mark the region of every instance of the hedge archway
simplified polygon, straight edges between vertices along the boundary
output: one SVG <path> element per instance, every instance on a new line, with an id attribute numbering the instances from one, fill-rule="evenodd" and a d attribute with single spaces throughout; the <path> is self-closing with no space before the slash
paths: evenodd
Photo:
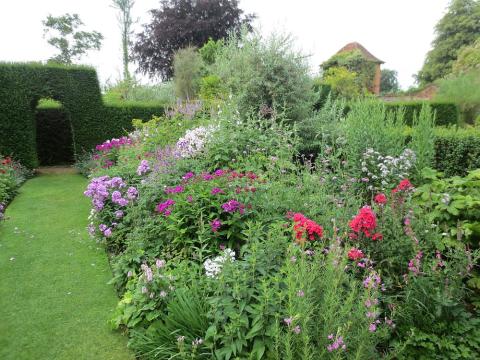
<path id="1" fill-rule="evenodd" d="M 33 168 L 39 165 L 37 149 L 36 116 L 38 101 L 42 98 L 51 98 L 63 104 L 61 112 L 53 108 L 51 112 L 52 116 L 61 117 L 70 124 L 73 150 L 75 156 L 81 155 L 83 151 L 90 151 L 95 145 L 113 137 L 120 137 L 132 129 L 132 119 L 148 120 L 153 116 L 160 116 L 164 114 L 164 106 L 158 103 L 146 102 L 122 102 L 107 104 L 103 103 L 96 71 L 92 68 L 81 66 L 45 65 L 38 63 L 0 63 L 0 153 L 4 155 L 12 155 L 28 167 Z"/>

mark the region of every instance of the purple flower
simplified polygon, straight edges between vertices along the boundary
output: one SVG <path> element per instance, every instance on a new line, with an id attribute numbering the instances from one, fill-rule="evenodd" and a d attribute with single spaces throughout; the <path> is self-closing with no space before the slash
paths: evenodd
<path id="1" fill-rule="evenodd" d="M 224 193 L 225 192 L 221 189 L 217 187 L 214 187 L 211 191 L 211 195 L 215 195 L 220 193 Z"/>
<path id="2" fill-rule="evenodd" d="M 182 178 L 182 179 L 187 181 L 188 180 L 194 177 L 196 175 L 192 172 L 187 172 Z"/>
<path id="3" fill-rule="evenodd" d="M 138 190 L 134 187 L 129 187 L 127 191 L 127 198 L 131 200 L 133 200 L 137 198 L 138 194 Z"/>
<path id="4" fill-rule="evenodd" d="M 213 232 L 217 232 L 219 228 L 220 228 L 222 224 L 220 220 L 218 219 L 216 219 L 212 221 L 210 225 L 211 225 L 211 228 Z"/>
<path id="5" fill-rule="evenodd" d="M 298 326 L 295 326 L 292 330 L 294 333 L 298 335 L 299 333 L 300 335 L 301 330 L 300 326 L 296 325 Z"/>
<path id="6" fill-rule="evenodd" d="M 147 282 L 151 282 L 153 279 L 153 274 L 152 270 L 148 265 L 144 264 L 142 264 L 141 267 L 143 271 Z"/>
<path id="7" fill-rule="evenodd" d="M 283 320 L 286 325 L 289 326 L 292 324 L 293 320 L 293 318 L 291 317 L 287 317 L 289 318 L 284 318 Z"/>
<path id="8" fill-rule="evenodd" d="M 192 201 L 193 203 L 193 198 L 190 194 L 187 198 L 187 202 L 191 203 Z"/>
<path id="9" fill-rule="evenodd" d="M 241 209 L 241 204 L 236 200 L 233 199 L 221 205 L 222 209 L 226 212 L 232 213 L 237 211 Z"/>
<path id="10" fill-rule="evenodd" d="M 99 226 L 99 230 L 102 232 L 104 232 L 108 227 L 104 224 L 100 224 Z"/>
<path id="11" fill-rule="evenodd" d="M 219 169 L 214 172 L 214 176 L 219 177 L 223 176 L 225 173 L 225 171 L 221 169 Z"/>
<path id="12" fill-rule="evenodd" d="M 375 332 L 377 327 L 376 328 L 376 324 L 375 323 L 371 323 L 369 326 L 369 331 L 371 332 Z"/>
<path id="13" fill-rule="evenodd" d="M 159 269 L 164 267 L 166 263 L 164 260 L 156 259 L 156 263 L 155 263 L 157 268 Z"/>
<path id="14" fill-rule="evenodd" d="M 165 191 L 166 194 L 171 194 L 182 193 L 184 191 L 184 187 L 180 185 L 177 186 L 169 188 L 166 188 Z"/>
<path id="15" fill-rule="evenodd" d="M 171 213 L 170 207 L 172 207 L 175 203 L 175 201 L 171 199 L 167 199 L 166 201 L 157 205 L 156 210 L 157 212 L 166 215 L 164 216 L 169 216 Z"/>
<path id="16" fill-rule="evenodd" d="M 117 210 L 115 213 L 115 217 L 118 219 L 122 218 L 124 216 L 124 212 L 121 210 Z"/>
<path id="17" fill-rule="evenodd" d="M 91 223 L 90 223 L 87 228 L 88 229 L 88 233 L 92 236 L 94 235 L 96 230 L 94 225 Z"/>
<path id="18" fill-rule="evenodd" d="M 137 169 L 137 174 L 140 176 L 146 174 L 150 169 L 149 162 L 146 160 L 142 160 L 140 163 L 140 164 Z"/>
<path id="19" fill-rule="evenodd" d="M 112 202 L 117 203 L 118 203 L 118 202 L 122 197 L 122 195 L 120 191 L 117 190 L 113 192 L 111 196 Z"/>
<path id="20" fill-rule="evenodd" d="M 214 176 L 208 173 L 206 173 L 202 174 L 202 176 L 203 180 L 208 181 L 214 179 Z"/>
<path id="21" fill-rule="evenodd" d="M 110 237 L 112 235 L 112 231 L 111 228 L 108 228 L 103 232 L 105 237 Z"/>

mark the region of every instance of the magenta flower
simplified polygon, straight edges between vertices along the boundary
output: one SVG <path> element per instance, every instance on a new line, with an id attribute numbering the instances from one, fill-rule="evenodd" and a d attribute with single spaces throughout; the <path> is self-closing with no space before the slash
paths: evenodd
<path id="1" fill-rule="evenodd" d="M 226 212 L 233 213 L 237 211 L 238 210 L 242 215 L 243 213 L 244 206 L 236 200 L 233 199 L 221 205 L 222 209 Z"/>
<path id="2" fill-rule="evenodd" d="M 214 173 L 214 176 L 219 177 L 223 176 L 226 172 L 224 170 L 220 169 L 218 171 L 217 169 Z"/>
<path id="3" fill-rule="evenodd" d="M 105 237 L 110 237 L 112 235 L 112 231 L 111 228 L 108 228 L 103 232 Z"/>
<path id="4" fill-rule="evenodd" d="M 129 187 L 127 191 L 127 197 L 128 199 L 133 200 L 138 197 L 138 190 L 134 187 Z"/>
<path id="5" fill-rule="evenodd" d="M 171 214 L 171 210 L 170 209 L 175 203 L 175 201 L 171 199 L 168 199 L 162 203 L 159 203 L 156 208 L 156 211 L 161 214 L 165 214 L 163 215 L 168 216 Z"/>
<path id="6" fill-rule="evenodd" d="M 180 185 L 177 186 L 168 188 L 165 189 L 165 193 L 168 194 L 173 194 L 182 193 L 184 191 L 184 187 Z"/>
<path id="7" fill-rule="evenodd" d="M 220 228 L 222 224 L 220 220 L 218 219 L 216 219 L 212 221 L 210 225 L 211 225 L 211 228 L 213 232 L 217 232 L 219 228 Z"/>
<path id="8" fill-rule="evenodd" d="M 188 180 L 194 177 L 196 175 L 192 172 L 187 172 L 182 178 L 182 179 L 187 181 Z"/>
<path id="9" fill-rule="evenodd" d="M 214 187 L 211 191 L 211 195 L 215 195 L 220 193 L 224 193 L 225 192 L 221 189 L 217 187 Z"/>
<path id="10" fill-rule="evenodd" d="M 214 179 L 214 176 L 208 173 L 206 173 L 202 174 L 202 176 L 203 180 L 208 181 Z"/>

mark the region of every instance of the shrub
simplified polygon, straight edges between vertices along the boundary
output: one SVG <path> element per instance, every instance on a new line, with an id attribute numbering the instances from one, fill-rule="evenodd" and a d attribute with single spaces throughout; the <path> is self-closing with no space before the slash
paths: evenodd
<path id="1" fill-rule="evenodd" d="M 424 105 L 429 105 L 435 115 L 435 125 L 439 126 L 458 125 L 460 114 L 459 106 L 452 102 L 445 102 L 434 101 L 430 102 L 403 102 L 385 103 L 388 112 L 392 111 L 393 112 L 404 111 L 404 120 L 406 125 L 413 126 L 415 117 L 418 118 Z"/>
<path id="2" fill-rule="evenodd" d="M 263 39 L 257 34 L 253 35 L 243 32 L 239 38 L 231 36 L 217 54 L 216 62 L 211 67 L 211 73 L 220 77 L 227 90 L 232 94 L 239 107 L 239 111 L 242 117 L 257 113 L 263 107 L 273 109 L 278 113 L 284 113 L 286 119 L 293 121 L 298 121 L 309 114 L 312 104 L 312 90 L 308 67 L 305 56 L 293 50 L 293 41 L 290 36 L 282 35 Z"/>
<path id="3" fill-rule="evenodd" d="M 202 57 L 194 47 L 188 47 L 187 48 L 178 50 L 175 54 L 173 60 L 174 77 L 173 78 L 176 96 L 184 100 L 194 99 L 198 92 L 201 75 L 201 72 L 203 64 Z"/>

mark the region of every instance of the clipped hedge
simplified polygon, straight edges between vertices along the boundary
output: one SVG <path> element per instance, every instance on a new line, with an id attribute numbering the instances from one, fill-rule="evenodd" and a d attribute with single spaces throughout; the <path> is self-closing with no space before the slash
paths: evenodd
<path id="1" fill-rule="evenodd" d="M 28 167 L 33 168 L 39 164 L 37 149 L 36 107 L 40 98 L 49 98 L 59 101 L 63 106 L 64 116 L 71 129 L 73 151 L 75 155 L 90 149 L 107 138 L 122 135 L 124 130 L 130 129 L 132 118 L 148 119 L 152 114 L 161 115 L 164 111 L 162 106 L 127 104 L 108 106 L 104 106 L 101 95 L 96 71 L 92 68 L 80 66 L 45 65 L 37 63 L 0 63 L 0 153 L 11 154 Z M 41 138 L 47 135 L 42 134 Z"/>
<path id="2" fill-rule="evenodd" d="M 436 129 L 434 168 L 444 172 L 446 177 L 455 176 L 455 175 L 464 176 L 471 170 L 480 168 L 480 129 Z"/>
<path id="3" fill-rule="evenodd" d="M 445 102 L 419 101 L 413 102 L 409 101 L 407 102 L 401 102 L 385 103 L 387 111 L 397 111 L 401 108 L 403 108 L 405 117 L 404 118 L 406 125 L 412 126 L 415 115 L 419 114 L 423 105 L 426 104 L 430 105 L 432 109 L 436 114 L 435 124 L 438 126 L 442 126 L 457 125 L 460 117 L 460 108 L 454 103 Z"/>

